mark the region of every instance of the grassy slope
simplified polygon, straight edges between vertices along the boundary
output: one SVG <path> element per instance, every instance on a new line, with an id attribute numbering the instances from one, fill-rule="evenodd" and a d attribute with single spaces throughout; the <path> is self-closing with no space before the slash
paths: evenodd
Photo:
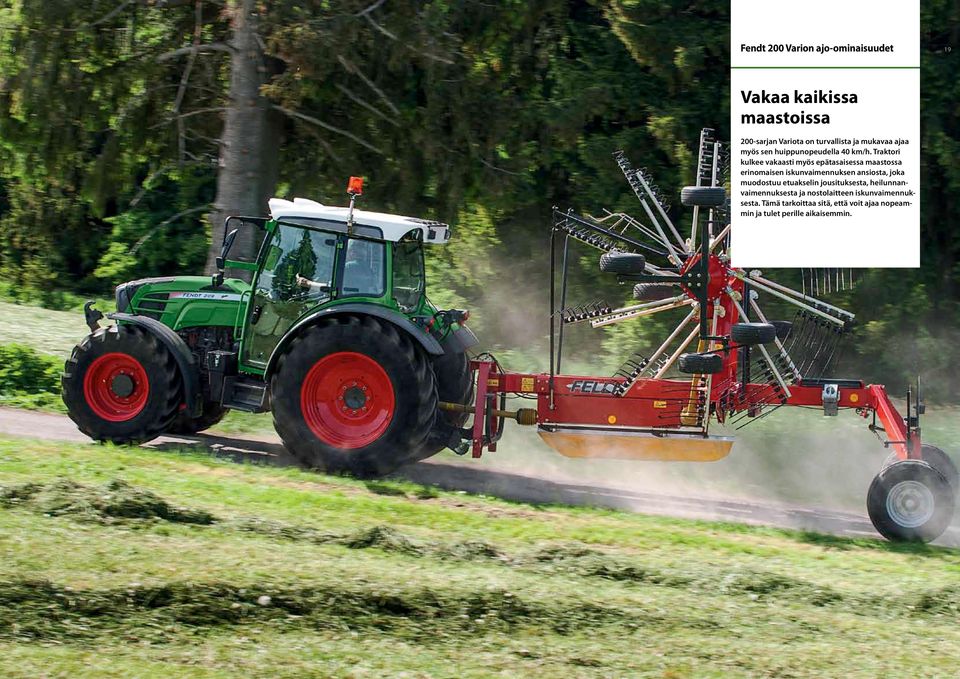
<path id="1" fill-rule="evenodd" d="M 195 455 L 86 445 L 71 446 L 0 438 L 0 536 L 0 676 L 398 676 L 603 676 L 953 676 L 960 657 L 960 554 L 953 551 L 631 515 L 599 510 L 525 506 L 389 483 L 372 485 L 293 470 L 235 465 Z M 177 516 L 162 501 L 193 511 Z M 214 524 L 182 522 L 204 520 L 202 511 L 214 515 Z M 118 478 L 130 486 L 108 486 Z"/>
<path id="2" fill-rule="evenodd" d="M 66 358 L 74 345 L 88 332 L 82 311 L 59 311 L 0 301 L 0 316 L 4 321 L 0 326 L 0 344 L 13 343 L 27 344 L 42 352 Z"/>

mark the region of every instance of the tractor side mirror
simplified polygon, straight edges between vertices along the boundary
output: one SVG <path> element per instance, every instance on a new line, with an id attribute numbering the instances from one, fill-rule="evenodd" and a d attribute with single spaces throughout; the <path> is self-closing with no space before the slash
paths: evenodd
<path id="1" fill-rule="evenodd" d="M 225 236 L 222 247 L 220 256 L 217 259 L 217 268 L 223 270 L 226 258 L 238 235 L 240 229 L 233 229 Z"/>
<path id="2" fill-rule="evenodd" d="M 218 287 L 223 284 L 224 276 L 225 262 L 228 254 L 234 243 L 239 233 L 239 229 L 232 229 L 224 238 L 220 254 L 215 261 L 217 272 L 213 278 L 213 286 Z"/>

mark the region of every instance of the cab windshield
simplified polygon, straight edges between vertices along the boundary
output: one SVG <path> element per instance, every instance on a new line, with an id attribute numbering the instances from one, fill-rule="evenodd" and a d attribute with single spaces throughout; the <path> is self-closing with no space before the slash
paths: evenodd
<path id="1" fill-rule="evenodd" d="M 419 240 L 406 240 L 395 243 L 393 250 L 393 298 L 403 312 L 408 313 L 419 307 L 425 288 L 425 277 L 422 244 Z"/>

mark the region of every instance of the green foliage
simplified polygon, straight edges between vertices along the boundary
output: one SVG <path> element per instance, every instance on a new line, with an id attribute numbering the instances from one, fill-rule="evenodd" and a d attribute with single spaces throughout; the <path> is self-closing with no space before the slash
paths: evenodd
<path id="1" fill-rule="evenodd" d="M 17 392 L 44 393 L 60 393 L 60 375 L 63 365 L 59 359 L 38 353 L 29 346 L 22 344 L 0 345 L 0 394 L 9 394 Z"/>
<path id="2" fill-rule="evenodd" d="M 60 400 L 60 376 L 63 366 L 62 361 L 55 357 L 39 353 L 27 345 L 19 344 L 0 344 L 0 404 L 31 408 L 58 409 Z"/>
<path id="3" fill-rule="evenodd" d="M 143 276 L 201 271 L 206 256 L 209 238 L 204 225 L 206 206 L 213 201 L 215 175 L 209 170 L 197 165 L 191 165 L 177 171 L 169 170 L 144 184 L 144 192 L 133 208 L 104 220 L 112 226 L 107 248 L 92 275 L 107 285 Z"/>

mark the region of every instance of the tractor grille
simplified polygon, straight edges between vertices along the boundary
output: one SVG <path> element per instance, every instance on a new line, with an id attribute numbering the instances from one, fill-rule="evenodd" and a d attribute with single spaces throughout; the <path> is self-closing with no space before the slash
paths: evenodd
<path id="1" fill-rule="evenodd" d="M 159 320 L 168 303 L 169 293 L 148 293 L 145 298 L 139 301 L 133 308 L 133 313 Z"/>

